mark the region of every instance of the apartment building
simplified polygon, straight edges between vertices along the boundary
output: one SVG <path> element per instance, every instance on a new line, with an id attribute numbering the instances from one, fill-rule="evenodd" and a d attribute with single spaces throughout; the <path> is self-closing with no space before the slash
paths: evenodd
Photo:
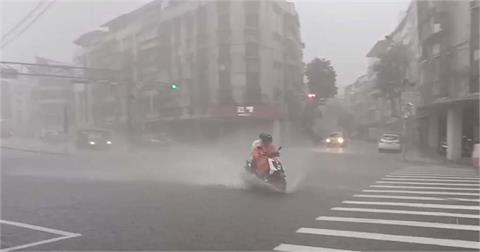
<path id="1" fill-rule="evenodd" d="M 287 110 L 282 103 L 287 90 L 293 90 L 302 85 L 303 68 L 302 57 L 303 44 L 300 37 L 298 16 L 292 3 L 282 0 L 266 1 L 165 1 L 155 0 L 138 9 L 109 21 L 98 30 L 87 33 L 79 37 L 75 42 L 80 48 L 75 61 L 88 67 L 104 67 L 125 70 L 131 81 L 129 89 L 135 90 L 136 115 L 141 115 L 138 120 L 146 122 L 169 118 L 237 118 L 246 107 L 253 107 L 253 112 L 241 118 L 256 118 L 267 117 L 271 120 L 277 119 Z M 95 116 L 99 118 L 125 113 L 124 99 L 125 95 L 116 95 L 107 99 L 108 94 L 113 94 L 112 88 L 121 93 L 114 85 L 94 86 L 91 91 L 98 97 L 92 99 L 93 107 L 97 104 L 114 104 L 110 106 L 98 106 L 103 108 L 104 114 Z M 174 90 L 167 88 L 173 82 L 178 88 Z"/>
<path id="2" fill-rule="evenodd" d="M 479 141 L 479 112 L 478 108 L 479 98 L 478 60 L 479 44 L 479 1 L 416 1 L 418 20 L 419 51 L 420 55 L 419 66 L 419 86 L 424 104 L 418 108 L 421 118 L 421 134 L 424 138 L 422 142 L 434 151 L 444 141 L 448 147 L 446 155 L 449 160 L 456 160 L 462 156 L 468 156 L 472 143 Z"/>
<path id="3" fill-rule="evenodd" d="M 32 130 L 29 123 L 32 110 L 32 106 L 30 98 L 31 90 L 31 86 L 28 80 L 29 79 L 21 78 L 16 79 L 2 80 L 0 85 L 1 91 L 1 115 L 2 127 L 4 127 L 16 135 L 21 136 L 28 135 Z"/>
<path id="4" fill-rule="evenodd" d="M 392 33 L 388 34 L 384 39 L 378 41 L 367 54 L 371 66 L 375 64 L 383 53 L 387 52 L 393 44 L 403 44 L 409 52 L 410 58 L 403 81 L 397 84 L 401 93 L 394 101 L 402 114 L 407 111 L 405 105 L 409 103 L 414 105 L 413 122 L 410 123 L 410 131 L 405 131 L 403 116 L 392 117 L 390 102 L 382 97 L 375 85 L 368 87 L 366 79 L 372 79 L 376 82 L 374 74 L 368 68 L 366 75 L 359 78 L 348 90 L 349 100 L 354 99 L 357 103 L 352 103 L 351 108 L 364 108 L 364 115 L 363 124 L 368 125 L 367 129 L 374 129 L 378 127 L 385 131 L 398 130 L 410 136 L 411 142 L 435 152 L 439 150 L 441 145 L 447 145 L 446 159 L 453 160 L 470 155 L 471 145 L 479 140 L 479 78 L 479 1 L 425 1 L 413 0 L 410 5 L 405 16 Z M 360 89 L 354 87 L 364 86 Z M 370 112 L 365 108 L 370 107 Z"/>

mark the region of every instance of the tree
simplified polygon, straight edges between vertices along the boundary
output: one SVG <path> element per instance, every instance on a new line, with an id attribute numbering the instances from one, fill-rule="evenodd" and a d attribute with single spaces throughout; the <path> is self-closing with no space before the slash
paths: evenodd
<path id="1" fill-rule="evenodd" d="M 394 116 L 398 116 L 398 109 L 395 101 L 399 98 L 405 82 L 405 79 L 409 63 L 411 57 L 408 48 L 404 45 L 395 43 L 384 53 L 379 56 L 379 61 L 375 64 L 374 64 L 372 69 L 376 74 L 376 85 L 379 89 L 383 97 L 387 98 L 390 102 L 392 114 Z"/>
<path id="2" fill-rule="evenodd" d="M 305 73 L 307 77 L 307 84 L 311 93 L 315 93 L 317 96 L 317 98 L 331 98 L 337 94 L 336 77 L 336 73 L 334 69 L 329 60 L 316 58 L 307 64 L 306 71 Z"/>

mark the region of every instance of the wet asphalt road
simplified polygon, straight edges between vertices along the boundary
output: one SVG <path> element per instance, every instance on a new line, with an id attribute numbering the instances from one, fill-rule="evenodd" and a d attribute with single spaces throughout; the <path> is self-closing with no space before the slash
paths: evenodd
<path id="1" fill-rule="evenodd" d="M 447 228 L 432 228 L 361 223 L 346 221 L 320 221 L 314 219 L 320 216 L 419 221 L 459 224 L 479 227 L 478 218 L 466 218 L 410 215 L 378 214 L 330 210 L 336 207 L 373 208 L 365 205 L 348 205 L 344 201 L 404 202 L 448 204 L 444 202 L 410 199 L 353 198 L 390 173 L 409 174 L 412 164 L 402 163 L 397 154 L 377 154 L 372 144 L 354 143 L 343 150 L 316 148 L 284 148 L 282 155 L 287 172 L 289 187 L 288 194 L 280 195 L 262 188 L 246 188 L 240 177 L 243 158 L 219 148 L 195 148 L 142 152 L 126 155 L 90 153 L 68 156 L 56 156 L 7 151 L 2 152 L 2 220 L 50 228 L 82 235 L 25 248 L 27 250 L 261 250 L 284 249 L 291 245 L 354 250 L 466 250 L 478 243 L 478 230 L 466 230 Z M 60 235 L 2 223 L 2 249 L 54 238 Z M 463 248 L 444 246 L 383 240 L 352 238 L 360 232 L 429 237 L 470 241 Z M 474 178 L 477 174 L 464 169 L 442 169 L 424 165 L 414 168 L 429 175 L 467 177 Z M 438 209 L 434 211 L 478 215 L 478 191 L 473 190 L 473 196 L 461 196 L 474 201 L 447 202 L 452 205 L 472 206 L 472 209 Z M 345 230 L 357 232 L 341 236 L 337 233 L 326 235 L 296 232 L 300 228 L 312 228 L 316 230 Z M 433 209 L 402 206 L 377 206 L 376 209 L 429 211 Z M 429 195 L 433 197 L 445 197 L 440 195 Z M 412 196 L 426 196 L 419 193 Z M 412 194 L 399 194 L 408 197 Z"/>

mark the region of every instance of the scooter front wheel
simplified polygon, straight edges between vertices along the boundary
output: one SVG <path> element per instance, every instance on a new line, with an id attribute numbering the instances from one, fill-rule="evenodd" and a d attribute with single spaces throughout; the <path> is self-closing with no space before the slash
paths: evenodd
<path id="1" fill-rule="evenodd" d="M 287 188 L 287 182 L 285 178 L 277 178 L 275 179 L 270 181 L 270 183 L 274 186 L 276 190 L 282 193 L 285 193 Z"/>

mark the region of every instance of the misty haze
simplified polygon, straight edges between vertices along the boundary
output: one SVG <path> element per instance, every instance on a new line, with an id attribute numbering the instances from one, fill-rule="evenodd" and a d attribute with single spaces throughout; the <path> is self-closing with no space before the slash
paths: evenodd
<path id="1" fill-rule="evenodd" d="M 479 127 L 480 49 L 479 0 L 165 0 L 0 0 L 1 184 L 0 251 L 165 251 L 169 250 L 344 251 L 480 251 L 480 159 Z"/>

